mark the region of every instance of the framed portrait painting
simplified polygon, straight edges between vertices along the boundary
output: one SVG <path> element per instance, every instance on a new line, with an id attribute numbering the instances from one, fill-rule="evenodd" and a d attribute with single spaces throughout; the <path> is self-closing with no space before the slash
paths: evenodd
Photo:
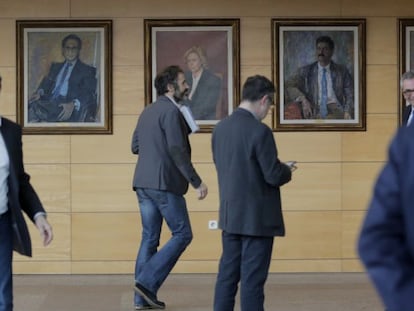
<path id="1" fill-rule="evenodd" d="M 17 122 L 22 126 L 24 134 L 112 134 L 112 20 L 16 20 L 17 49 Z"/>
<path id="2" fill-rule="evenodd" d="M 157 74 L 166 67 L 172 65 L 178 65 L 183 69 L 189 89 L 183 104 L 189 107 L 201 132 L 209 132 L 219 120 L 230 114 L 238 103 L 239 98 L 240 62 L 239 19 L 186 19 L 182 20 L 174 19 L 160 20 L 144 19 L 145 39 L 145 94 L 146 106 L 154 101 L 157 95 L 154 85 L 154 80 Z"/>
<path id="3" fill-rule="evenodd" d="M 412 74 L 408 72 L 414 72 L 414 18 L 399 18 L 398 21 L 399 35 L 398 39 L 399 51 L 399 57 L 398 61 L 399 65 L 399 77 L 409 80 L 413 79 L 412 78 Z M 403 89 L 399 97 L 398 104 L 398 115 L 399 125 L 406 124 L 408 120 L 411 110 L 409 106 L 410 104 L 405 100 L 405 96 L 409 97 L 413 90 L 409 89 Z M 398 78 L 398 90 L 402 87 L 400 80 Z M 406 73 L 407 77 L 401 77 Z"/>
<path id="4" fill-rule="evenodd" d="M 366 131 L 365 52 L 365 19 L 272 19 L 272 75 L 277 89 L 276 106 L 273 112 L 273 126 L 275 131 Z"/>

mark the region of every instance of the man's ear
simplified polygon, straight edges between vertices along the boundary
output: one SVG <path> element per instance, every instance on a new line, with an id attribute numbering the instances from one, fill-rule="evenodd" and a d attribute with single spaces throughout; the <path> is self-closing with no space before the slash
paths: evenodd
<path id="1" fill-rule="evenodd" d="M 175 91 L 174 85 L 170 83 L 169 84 L 168 82 L 167 87 L 168 92 L 174 91 L 173 92 Z"/>

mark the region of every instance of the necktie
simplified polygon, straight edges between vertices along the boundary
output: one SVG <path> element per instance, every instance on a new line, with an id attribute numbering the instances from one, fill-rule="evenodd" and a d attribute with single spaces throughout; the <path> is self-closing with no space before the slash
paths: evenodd
<path id="1" fill-rule="evenodd" d="M 72 64 L 68 62 L 64 65 L 63 71 L 58 80 L 52 93 L 52 98 L 55 99 L 60 95 L 60 92 L 67 77 L 69 73 L 69 68 L 70 68 Z"/>
<path id="2" fill-rule="evenodd" d="M 411 107 L 411 112 L 407 121 L 407 126 L 410 126 L 413 120 L 414 114 L 414 107 Z"/>
<path id="3" fill-rule="evenodd" d="M 327 71 L 326 68 L 323 68 L 322 74 L 321 85 L 321 95 L 320 114 L 321 118 L 326 118 L 327 114 L 327 90 L 327 79 L 326 75 Z"/>

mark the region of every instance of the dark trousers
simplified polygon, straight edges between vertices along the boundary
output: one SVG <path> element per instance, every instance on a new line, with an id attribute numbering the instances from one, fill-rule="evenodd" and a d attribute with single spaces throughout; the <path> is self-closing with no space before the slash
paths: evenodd
<path id="1" fill-rule="evenodd" d="M 12 311 L 13 307 L 12 280 L 12 263 L 13 241 L 12 233 L 11 220 L 10 213 L 8 212 L 0 216 L 0 311 Z"/>
<path id="2" fill-rule="evenodd" d="M 240 303 L 242 311 L 260 311 L 264 310 L 264 287 L 267 277 L 271 259 L 274 237 L 257 237 L 232 234 L 222 231 L 222 245 L 223 249 L 215 288 L 214 303 L 214 311 L 233 311 L 235 303 L 235 298 L 238 288 L 238 284 L 240 281 Z"/>

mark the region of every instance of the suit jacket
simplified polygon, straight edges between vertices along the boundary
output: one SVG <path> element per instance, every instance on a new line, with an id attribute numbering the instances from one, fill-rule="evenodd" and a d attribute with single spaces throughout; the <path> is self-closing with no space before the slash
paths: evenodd
<path id="1" fill-rule="evenodd" d="M 216 112 L 216 108 L 220 97 L 221 91 L 221 79 L 209 70 L 205 69 L 203 71 L 196 89 L 192 96 L 191 100 L 188 101 L 188 105 L 192 111 L 193 115 L 196 120 L 217 120 Z M 193 82 L 192 76 L 191 72 L 185 72 L 186 81 L 191 89 Z"/>
<path id="2" fill-rule="evenodd" d="M 188 139 L 189 129 L 181 113 L 176 105 L 167 96 L 160 96 L 155 102 L 145 108 L 140 116 L 135 130 L 133 134 L 131 146 L 132 153 L 139 155 L 133 180 L 133 188 L 146 188 L 169 191 L 178 195 L 183 195 L 188 191 L 188 182 L 195 188 L 199 187 L 201 183 L 201 179 L 195 170 L 191 162 L 191 147 Z"/>
<path id="3" fill-rule="evenodd" d="M 373 191 L 373 195 L 360 233 L 358 247 L 359 255 L 385 304 L 388 311 L 413 311 L 414 283 L 414 210 L 413 206 L 414 174 L 414 127 L 400 127 L 390 146 L 388 159 L 377 180 Z"/>
<path id="4" fill-rule="evenodd" d="M 406 126 L 410 115 L 411 114 L 412 106 L 413 105 L 409 105 L 405 107 L 403 114 L 402 121 L 402 125 Z M 411 122 L 410 125 L 412 124 Z"/>
<path id="5" fill-rule="evenodd" d="M 291 79 L 287 80 L 285 85 L 287 96 L 287 102 L 294 102 L 298 97 L 303 96 L 307 98 L 311 103 L 317 114 L 319 113 L 319 104 L 318 67 L 318 61 L 311 64 L 300 68 Z M 338 101 L 339 107 L 343 112 L 349 112 L 353 117 L 354 111 L 354 89 L 353 80 L 348 70 L 345 66 L 330 62 L 330 70 L 332 82 L 332 87 Z"/>
<path id="6" fill-rule="evenodd" d="M 291 171 L 288 166 L 280 162 L 273 134 L 269 127 L 259 121 L 247 110 L 238 108 L 228 117 L 219 122 L 213 131 L 212 140 L 213 159 L 217 170 L 220 200 L 219 217 L 219 227 L 223 230 L 230 233 L 254 236 L 283 236 L 285 232 L 283 217 L 281 208 L 280 191 L 279 187 L 291 180 Z"/>
<path id="7" fill-rule="evenodd" d="M 75 122 L 88 120 L 87 119 L 95 116 L 97 105 L 97 98 L 96 89 L 97 85 L 96 72 L 96 68 L 88 65 L 78 59 L 73 69 L 69 78 L 67 95 L 64 101 L 69 102 L 77 99 L 80 103 L 80 112 L 76 114 L 76 112 L 67 122 Z M 57 81 L 57 77 L 65 62 L 60 63 L 52 63 L 48 74 L 40 83 L 38 90 L 43 90 L 43 95 L 41 96 L 41 100 L 50 100 Z"/>
<path id="8" fill-rule="evenodd" d="M 9 191 L 8 196 L 8 207 L 11 213 L 12 219 L 14 249 L 23 255 L 31 256 L 32 252 L 30 236 L 28 230 L 22 211 L 26 213 L 29 218 L 33 221 L 36 213 L 45 211 L 35 191 L 30 183 L 30 176 L 25 172 L 23 163 L 22 142 L 22 135 L 20 126 L 5 118 L 2 118 L 0 129 L 2 135 L 8 152 L 10 164 L 10 172 L 8 180 Z"/>

